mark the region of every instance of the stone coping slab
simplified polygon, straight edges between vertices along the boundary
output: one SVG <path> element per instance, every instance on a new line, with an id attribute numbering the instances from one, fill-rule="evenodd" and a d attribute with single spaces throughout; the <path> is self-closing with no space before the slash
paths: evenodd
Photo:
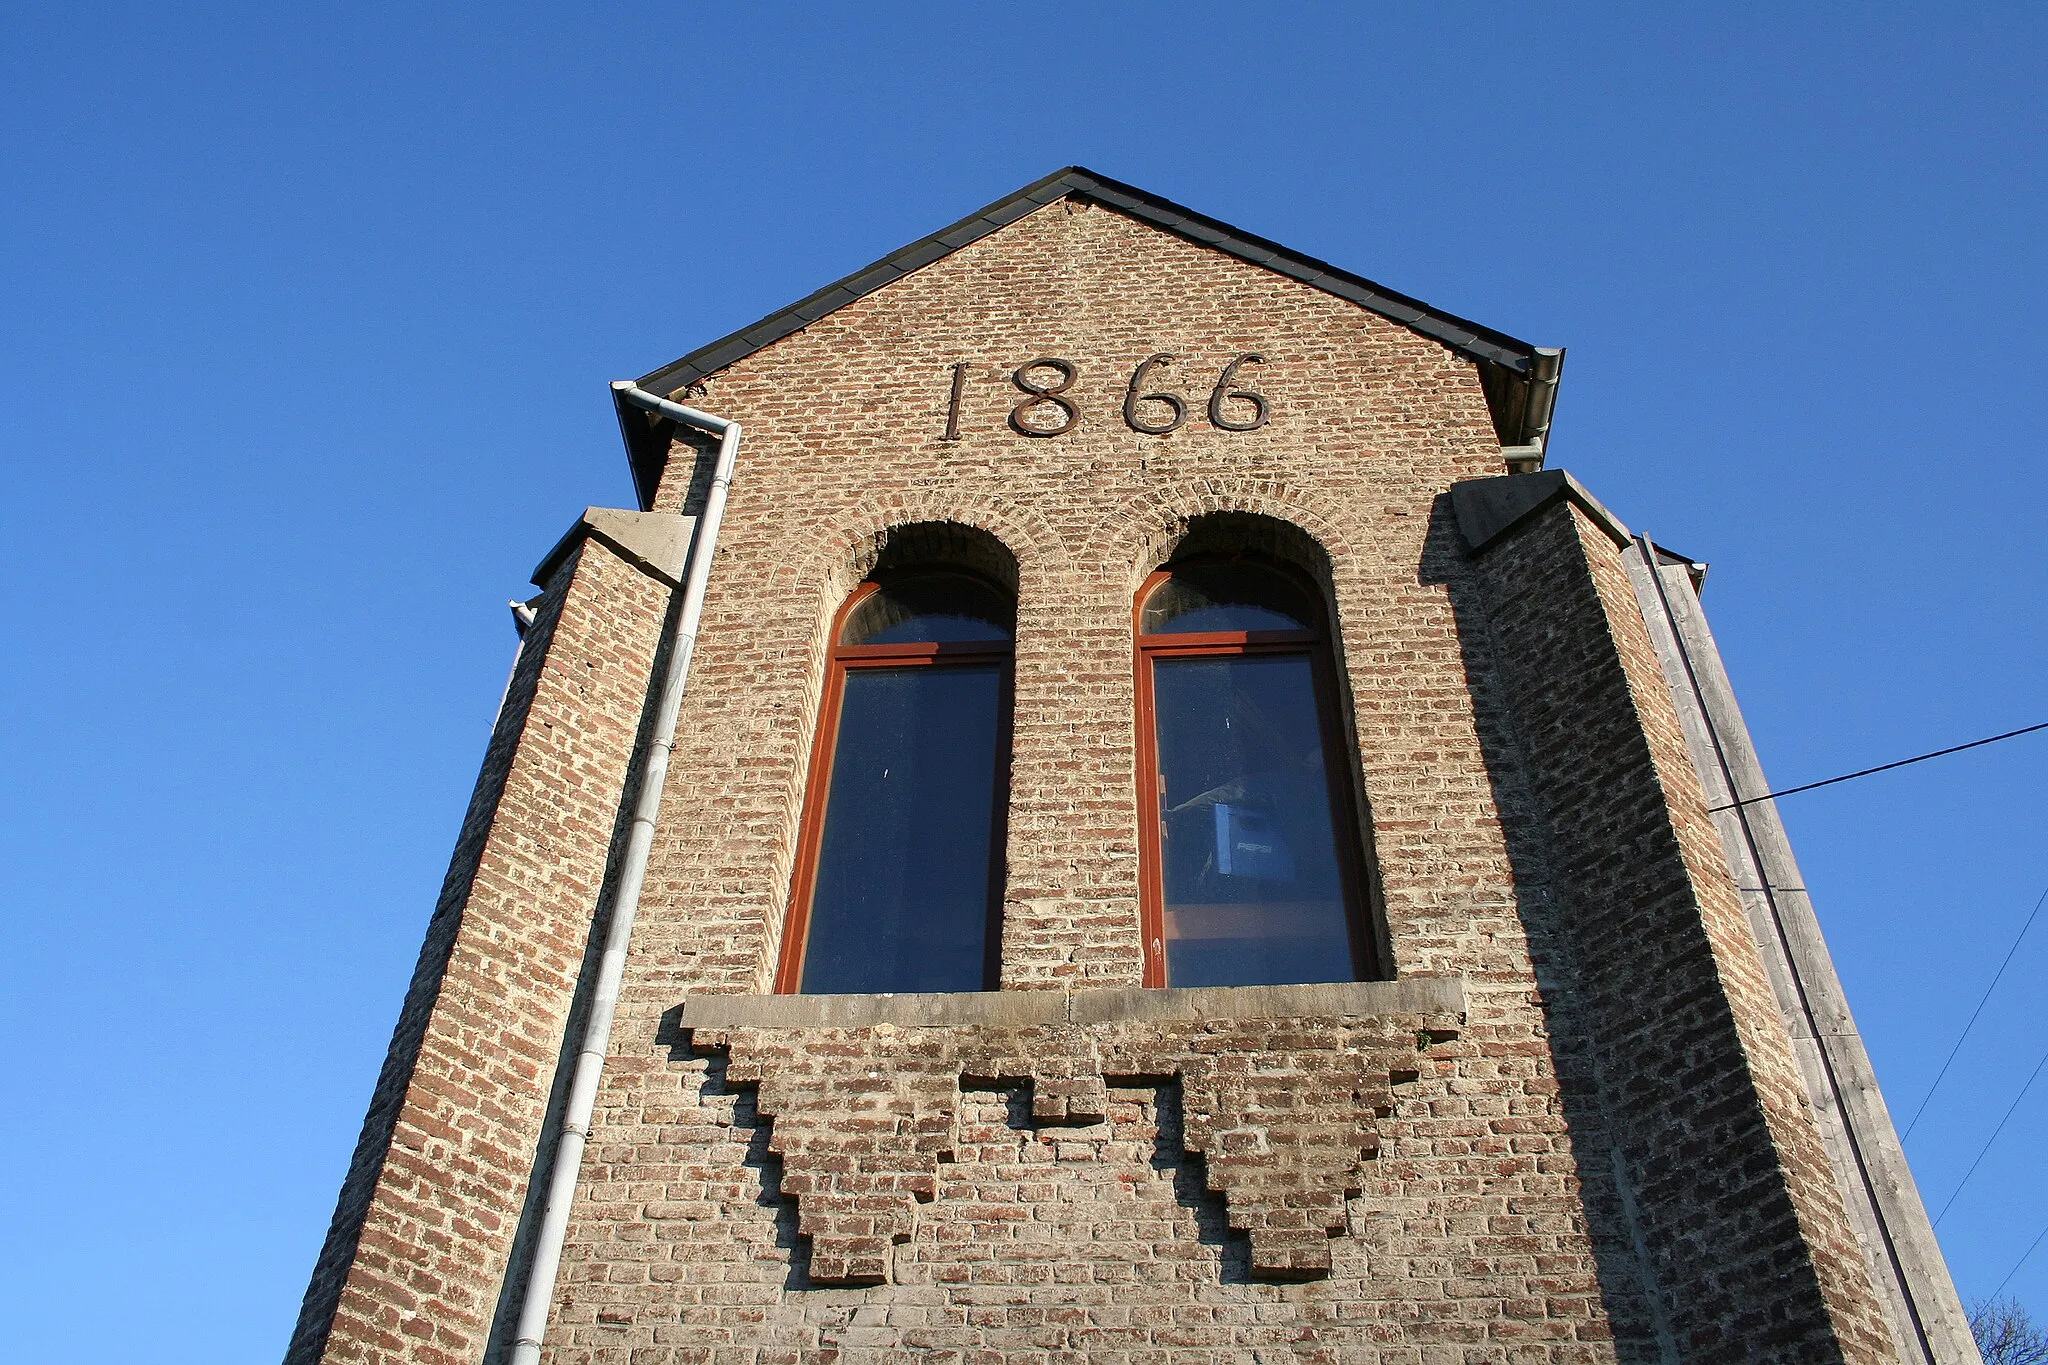
<path id="1" fill-rule="evenodd" d="M 681 1026 L 691 1029 L 789 1029 L 899 1027 L 1027 1026 L 1157 1020 L 1186 1021 L 1324 1017 L 1367 1017 L 1394 1014 L 1466 1015 L 1465 979 L 1461 974 L 1383 981 L 1267 986 L 1171 988 L 1119 988 L 1072 991 L 1028 990 L 982 992 L 808 995 L 691 995 L 681 1004 Z"/>
<path id="2" fill-rule="evenodd" d="M 1570 474 L 1558 468 L 1531 474 L 1498 476 L 1454 483 L 1448 492 L 1460 529 L 1473 555 L 1480 555 L 1514 531 L 1529 524 L 1534 515 L 1561 499 L 1580 507 L 1622 550 L 1631 546 L 1631 533 Z"/>

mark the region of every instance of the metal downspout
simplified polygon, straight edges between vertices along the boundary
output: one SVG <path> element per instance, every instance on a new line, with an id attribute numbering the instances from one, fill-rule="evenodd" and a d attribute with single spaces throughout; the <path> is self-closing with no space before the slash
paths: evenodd
<path id="1" fill-rule="evenodd" d="M 677 404 L 622 381 L 611 386 L 619 398 L 721 438 L 714 471 L 684 580 L 683 599 L 662 681 L 652 742 L 635 801 L 613 912 L 608 926 L 592 1004 L 577 1051 L 566 1110 L 552 1158 L 550 1182 L 516 1324 L 511 1365 L 538 1365 L 574 1198 L 624 974 L 626 954 L 640 902 L 682 702 L 742 430 L 738 423 Z"/>
<path id="2" fill-rule="evenodd" d="M 1501 454 L 1511 474 L 1538 473 L 1543 467 L 1564 355 L 1564 348 L 1536 348 L 1528 382 L 1530 386 L 1522 423 L 1523 444 L 1504 446 Z"/>

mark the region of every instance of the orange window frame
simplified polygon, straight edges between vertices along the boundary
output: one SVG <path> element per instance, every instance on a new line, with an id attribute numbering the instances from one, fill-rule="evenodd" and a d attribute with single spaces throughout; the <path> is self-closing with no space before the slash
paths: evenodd
<path id="1" fill-rule="evenodd" d="M 991 851 L 984 963 L 984 988 L 993 990 L 1000 972 L 1002 899 L 1011 767 L 1014 641 L 843 645 L 838 642 L 853 611 L 882 585 L 868 580 L 850 594 L 833 619 L 825 685 L 812 750 L 807 789 L 801 814 L 795 871 L 774 986 L 776 994 L 800 993 L 823 834 L 838 744 L 846 680 L 850 672 L 868 669 L 998 664 L 1000 692 L 996 744 L 999 757 L 991 818 Z"/>
<path id="2" fill-rule="evenodd" d="M 1259 654 L 1309 657 L 1345 906 L 1354 980 L 1375 979 L 1379 970 L 1367 917 L 1369 912 L 1363 848 L 1352 776 L 1353 760 L 1342 741 L 1334 661 L 1324 629 L 1143 634 L 1144 607 L 1154 592 L 1174 576 L 1172 565 L 1148 576 L 1134 598 L 1132 618 L 1137 720 L 1137 790 L 1139 811 L 1140 915 L 1143 938 L 1142 984 L 1150 989 L 1168 986 L 1164 936 L 1162 781 L 1160 766 L 1153 666 L 1158 659 L 1230 657 Z M 1302 583 L 1311 603 L 1320 596 Z"/>

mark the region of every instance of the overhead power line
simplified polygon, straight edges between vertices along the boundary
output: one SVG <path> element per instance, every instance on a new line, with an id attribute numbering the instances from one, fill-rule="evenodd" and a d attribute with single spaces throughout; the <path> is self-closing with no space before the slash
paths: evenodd
<path id="1" fill-rule="evenodd" d="M 1983 746 L 2046 729 L 2048 721 L 2024 728 L 1824 780 L 1711 807 L 1708 813 L 1716 813 L 1788 795 L 1800 793 Z"/>
<path id="2" fill-rule="evenodd" d="M 2044 1068 L 2048 1066 L 2048 1052 L 2044 1054 L 1997 1126 L 1981 1148 L 1971 1166 L 1950 1196 L 1932 1225 L 1937 1228 L 1970 1180 Z"/>
<path id="3" fill-rule="evenodd" d="M 2013 941 L 1993 978 L 1984 991 L 1957 1041 L 1908 1125 L 1901 1139 L 1909 1138 L 1920 1120 L 1982 1012 L 1991 995 L 2007 970 L 2018 948 L 2048 900 L 2048 887 L 2044 891 Z"/>
<path id="4" fill-rule="evenodd" d="M 2048 1225 L 2044 1225 L 2042 1231 L 2029 1246 L 1989 1297 L 1994 1300 L 1999 1296 L 2034 1252 L 2048 1236 Z"/>

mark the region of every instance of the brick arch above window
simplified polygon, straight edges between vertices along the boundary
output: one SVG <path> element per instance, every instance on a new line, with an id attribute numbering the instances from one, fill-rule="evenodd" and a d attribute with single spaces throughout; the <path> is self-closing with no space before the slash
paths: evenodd
<path id="1" fill-rule="evenodd" d="M 891 544 L 908 536 L 915 539 L 935 534 L 930 528 L 955 527 L 981 533 L 999 545 L 1016 565 L 1066 568 L 1070 558 L 1068 544 L 1042 512 L 1011 498 L 976 495 L 952 488 L 889 493 L 854 505 L 813 510 L 820 529 L 813 561 L 830 561 L 857 581 L 878 563 Z"/>
<path id="2" fill-rule="evenodd" d="M 1357 516 L 1346 508 L 1277 481 L 1204 479 L 1160 485 L 1128 500 L 1090 529 L 1077 556 L 1091 560 L 1125 592 L 1134 592 L 1146 578 L 1178 554 L 1192 532 L 1235 521 L 1237 530 L 1258 544 L 1244 546 L 1261 550 L 1328 582 L 1334 566 L 1354 555 L 1360 542 L 1352 527 Z"/>

